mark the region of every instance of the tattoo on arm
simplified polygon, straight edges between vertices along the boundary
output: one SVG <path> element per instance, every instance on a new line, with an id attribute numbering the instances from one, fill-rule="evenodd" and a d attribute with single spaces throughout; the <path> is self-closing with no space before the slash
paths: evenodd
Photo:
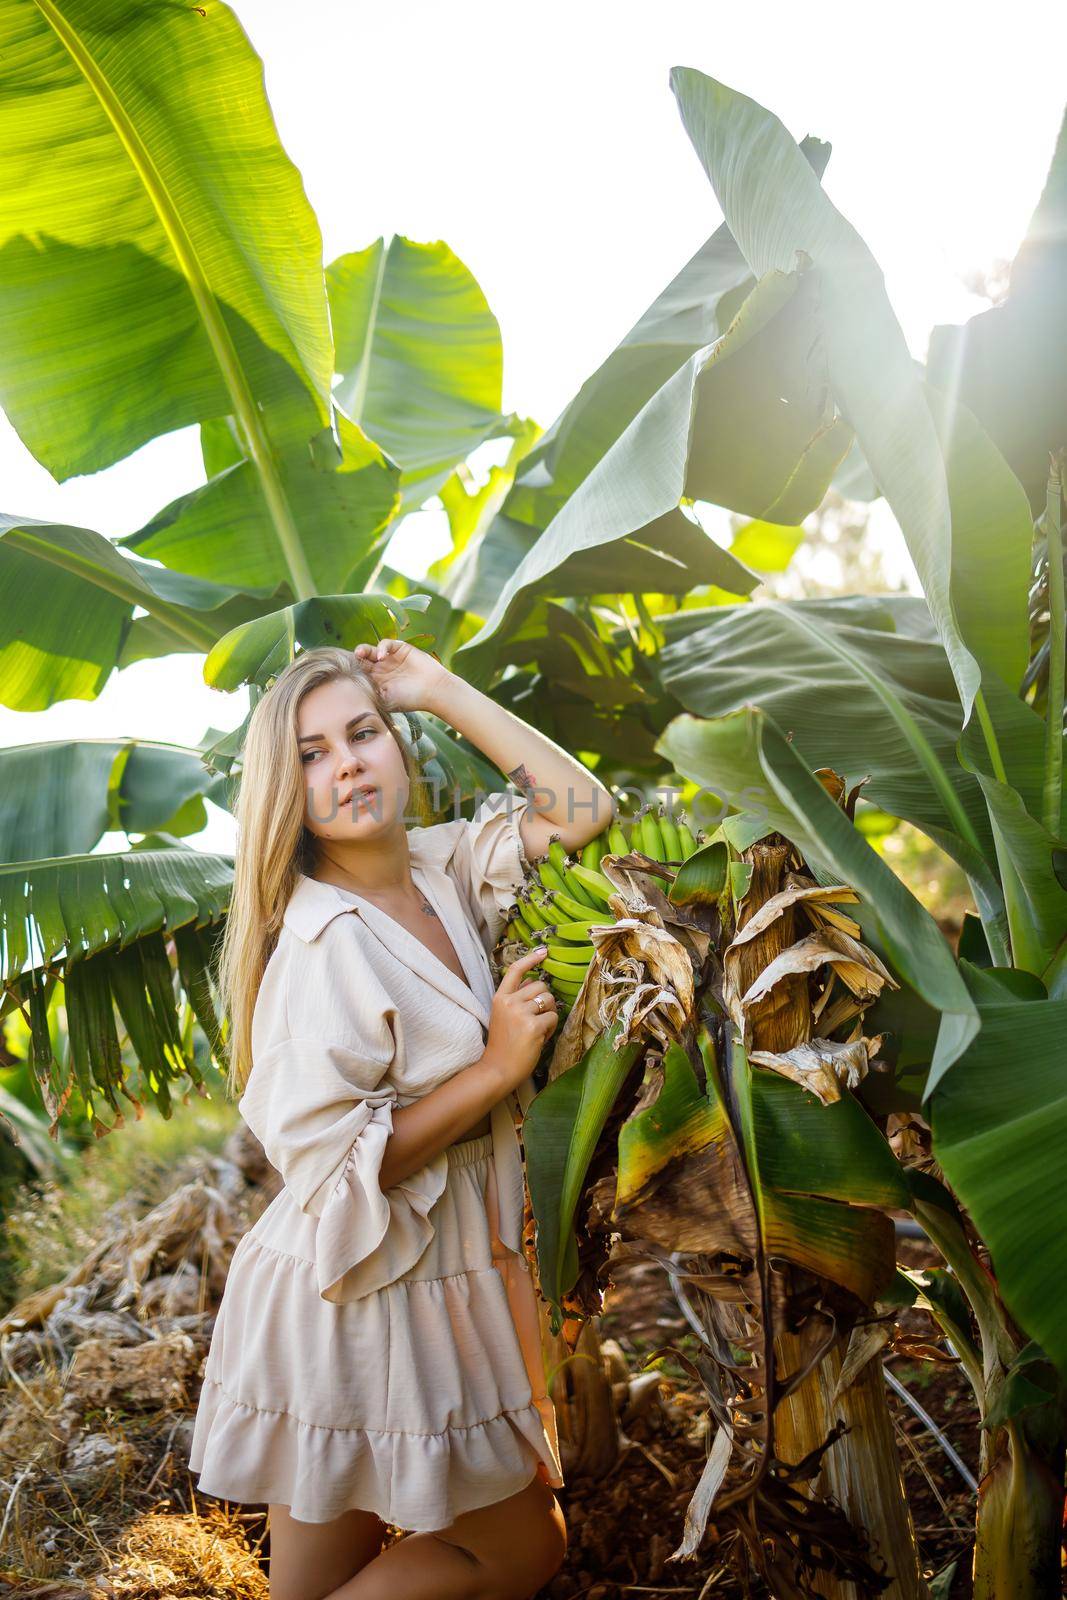
<path id="1" fill-rule="evenodd" d="M 536 787 L 536 780 L 525 764 L 521 764 L 506 775 L 521 789 L 528 789 Z"/>

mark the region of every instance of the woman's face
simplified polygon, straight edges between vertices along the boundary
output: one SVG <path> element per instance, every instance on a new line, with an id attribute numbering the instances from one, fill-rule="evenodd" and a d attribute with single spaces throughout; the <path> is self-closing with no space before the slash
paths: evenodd
<path id="1" fill-rule="evenodd" d="M 304 696 L 297 710 L 297 735 L 305 786 L 305 823 L 311 833 L 324 839 L 368 839 L 404 819 L 410 784 L 399 745 L 364 689 L 350 679 L 340 678 L 318 685 Z M 360 791 L 373 788 L 371 796 Z"/>

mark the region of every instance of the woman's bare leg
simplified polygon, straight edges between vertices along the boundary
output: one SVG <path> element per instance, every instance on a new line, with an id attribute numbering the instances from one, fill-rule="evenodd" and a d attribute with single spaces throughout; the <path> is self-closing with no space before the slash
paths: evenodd
<path id="1" fill-rule="evenodd" d="M 288 1506 L 271 1504 L 268 1509 L 270 1538 L 269 1576 L 270 1600 L 322 1600 L 355 1575 L 381 1552 L 386 1530 L 384 1523 L 373 1513 L 354 1508 L 325 1523 L 311 1523 L 293 1519 Z"/>
<path id="2" fill-rule="evenodd" d="M 567 1546 L 565 1518 L 553 1492 L 538 1473 L 521 1491 L 499 1502 L 467 1512 L 439 1532 L 412 1533 L 386 1549 L 329 1596 L 327 1600 L 528 1600 L 560 1570 Z"/>

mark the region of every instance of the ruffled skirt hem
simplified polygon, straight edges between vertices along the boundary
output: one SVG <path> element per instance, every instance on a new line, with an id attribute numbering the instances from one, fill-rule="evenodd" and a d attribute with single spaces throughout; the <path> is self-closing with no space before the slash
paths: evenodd
<path id="1" fill-rule="evenodd" d="M 218 1383 L 205 1376 L 191 1446 L 190 1471 L 200 1476 L 196 1487 L 203 1493 L 230 1501 L 286 1505 L 295 1519 L 312 1523 L 327 1522 L 354 1508 L 374 1513 L 386 1524 L 407 1532 L 440 1531 L 465 1512 L 509 1498 L 531 1482 L 542 1459 L 555 1486 L 560 1480 L 545 1437 L 544 1421 L 536 1403 L 471 1424 L 428 1433 L 336 1427 L 308 1423 L 287 1412 L 262 1410 L 229 1397 Z"/>

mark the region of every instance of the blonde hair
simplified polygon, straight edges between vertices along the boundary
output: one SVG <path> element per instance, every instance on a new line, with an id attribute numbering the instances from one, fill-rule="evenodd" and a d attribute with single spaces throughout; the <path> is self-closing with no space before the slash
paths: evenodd
<path id="1" fill-rule="evenodd" d="M 227 1092 L 234 1097 L 242 1092 L 251 1064 L 251 1029 L 255 1003 L 262 977 L 278 939 L 286 907 L 302 872 L 309 874 L 313 864 L 315 837 L 305 825 L 306 789 L 298 742 L 297 713 L 304 696 L 320 684 L 347 677 L 364 690 L 400 748 L 410 785 L 408 807 L 423 821 L 428 808 L 414 751 L 401 736 L 371 677 L 348 649 L 328 646 L 305 650 L 285 667 L 257 703 L 248 722 L 235 814 L 238 834 L 232 895 L 218 955 L 217 976 L 223 1009 L 229 1022 Z"/>

